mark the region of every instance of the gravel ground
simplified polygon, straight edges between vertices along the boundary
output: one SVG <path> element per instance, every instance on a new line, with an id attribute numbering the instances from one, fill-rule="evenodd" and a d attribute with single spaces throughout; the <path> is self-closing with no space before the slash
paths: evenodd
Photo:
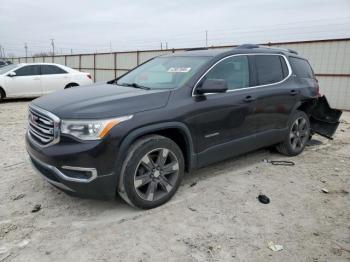
<path id="1" fill-rule="evenodd" d="M 299 157 L 287 158 L 264 149 L 199 170 L 187 176 L 174 198 L 162 207 L 147 211 L 133 209 L 119 199 L 108 202 L 70 197 L 51 186 L 33 171 L 27 158 L 24 141 L 27 101 L 10 101 L 0 105 L 0 261 L 198 261 L 350 261 L 350 179 L 350 113 L 344 113 L 341 124 L 333 142 L 315 135 L 312 143 Z M 277 160 L 293 160 L 296 166 L 276 166 L 263 162 L 262 159 Z M 271 200 L 270 204 L 265 205 L 256 200 L 259 193 L 266 194 Z M 270 241 L 283 246 L 283 250 L 274 252 L 267 247 Z M 42 209 L 32 214 L 33 206 L 40 204 Z M 329 194 L 321 192 L 322 188 L 329 189 Z"/>

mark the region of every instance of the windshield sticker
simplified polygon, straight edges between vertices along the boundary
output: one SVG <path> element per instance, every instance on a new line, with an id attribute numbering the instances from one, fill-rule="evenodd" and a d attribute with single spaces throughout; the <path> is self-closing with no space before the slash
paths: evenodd
<path id="1" fill-rule="evenodd" d="M 176 67 L 172 67 L 170 68 L 169 68 L 167 72 L 172 73 L 186 73 L 190 71 L 192 69 L 189 67 L 182 67 L 174 68 Z"/>

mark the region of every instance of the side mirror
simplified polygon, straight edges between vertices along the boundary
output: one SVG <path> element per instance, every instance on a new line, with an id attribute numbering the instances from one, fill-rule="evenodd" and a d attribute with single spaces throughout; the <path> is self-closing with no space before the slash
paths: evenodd
<path id="1" fill-rule="evenodd" d="M 12 77 L 16 76 L 16 73 L 15 72 L 11 72 L 6 76 Z"/>
<path id="2" fill-rule="evenodd" d="M 202 85 L 202 86 L 196 88 L 196 93 L 202 95 L 200 94 L 213 93 L 224 93 L 228 90 L 227 83 L 225 80 L 221 79 L 206 79 Z"/>

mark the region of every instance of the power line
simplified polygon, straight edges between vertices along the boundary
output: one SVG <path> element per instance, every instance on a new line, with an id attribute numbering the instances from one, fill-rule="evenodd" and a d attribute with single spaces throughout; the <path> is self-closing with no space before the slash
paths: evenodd
<path id="1" fill-rule="evenodd" d="M 304 24 L 313 21 L 331 21 L 336 20 L 334 19 L 320 19 L 316 20 L 300 21 L 299 22 L 279 24 L 269 25 L 254 26 L 254 28 L 242 27 L 230 27 L 229 29 L 217 28 L 209 31 L 216 33 L 235 32 L 254 32 L 266 30 L 273 31 L 281 31 L 295 29 L 303 29 L 312 27 L 329 26 L 345 25 L 348 26 L 350 22 L 344 23 L 337 23 L 333 24 L 329 23 L 322 25 L 306 25 Z M 179 34 L 171 38 L 185 38 L 191 36 L 195 34 L 202 35 L 202 33 L 198 31 L 194 32 L 187 32 L 184 34 Z M 129 37 L 126 39 L 121 39 L 117 41 L 124 41 L 124 42 L 129 40 L 136 39 L 144 40 L 144 37 L 140 38 L 141 37 Z M 72 42 L 60 41 L 60 43 L 65 44 L 80 44 L 76 42 Z M 106 46 L 106 44 L 92 44 L 89 46 Z M 30 46 L 34 46 L 34 43 L 43 43 L 46 41 L 38 41 L 36 42 L 32 42 Z M 291 25 L 299 24 L 303 23 L 302 25 L 295 27 L 291 27 Z M 279 26 L 287 26 L 287 28 L 275 28 Z M 341 19 L 350 19 L 350 17 L 340 18 Z M 39 45 L 42 47 L 46 47 L 46 45 Z M 14 42 L 13 44 L 7 43 L 11 45 L 16 45 Z M 118 36 L 123 35 L 120 33 L 118 33 Z M 85 43 L 84 46 L 88 46 Z M 142 31 L 147 31 L 146 29 Z M 339 19 L 335 19 L 337 20 L 339 21 Z"/>

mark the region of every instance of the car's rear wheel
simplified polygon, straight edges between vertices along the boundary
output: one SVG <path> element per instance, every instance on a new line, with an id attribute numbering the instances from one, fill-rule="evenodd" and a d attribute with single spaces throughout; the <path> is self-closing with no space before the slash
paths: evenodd
<path id="1" fill-rule="evenodd" d="M 174 141 L 165 137 L 157 135 L 151 135 L 143 138 L 134 143 L 130 149 L 124 162 L 120 181 L 118 191 L 120 195 L 125 201 L 134 206 L 144 209 L 154 208 L 163 204 L 170 200 L 177 190 L 183 177 L 184 171 L 184 161 L 182 151 Z"/>
<path id="2" fill-rule="evenodd" d="M 293 115 L 289 123 L 289 128 L 288 135 L 284 141 L 278 145 L 277 145 L 276 149 L 281 153 L 288 156 L 294 156 L 300 154 L 304 149 L 307 143 L 310 138 L 310 124 L 308 116 L 304 112 L 300 111 L 296 111 Z"/>

